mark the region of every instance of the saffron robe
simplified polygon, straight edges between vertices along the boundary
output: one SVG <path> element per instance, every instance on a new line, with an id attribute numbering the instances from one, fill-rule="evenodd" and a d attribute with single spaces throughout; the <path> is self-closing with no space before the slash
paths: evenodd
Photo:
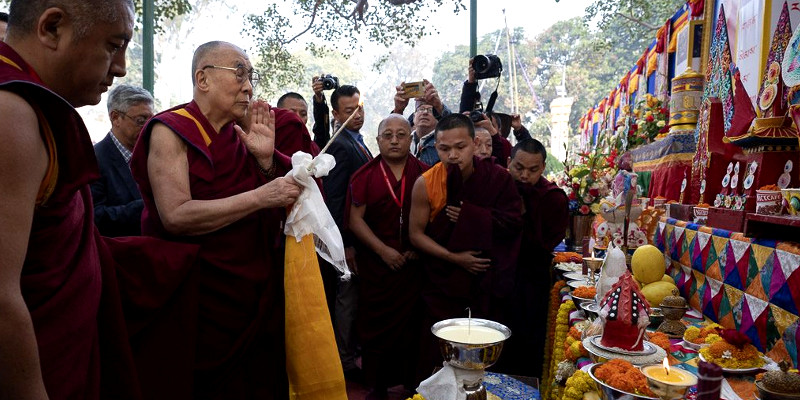
<path id="1" fill-rule="evenodd" d="M 0 89 L 16 93 L 27 101 L 37 114 L 41 136 L 49 157 L 48 168 L 38 196 L 20 282 L 21 290 L 32 319 L 36 336 L 41 371 L 47 393 L 51 399 L 136 399 L 142 397 L 129 345 L 127 328 L 122 315 L 124 302 L 119 288 L 135 281 L 143 282 L 149 268 L 156 272 L 171 267 L 181 271 L 191 264 L 193 246 L 172 246 L 171 253 L 163 253 L 164 242 L 139 238 L 113 239 L 102 238 L 94 226 L 92 201 L 89 183 L 100 177 L 89 134 L 76 110 L 62 98 L 48 89 L 28 64 L 7 44 L 0 42 Z M 132 309 L 146 304 L 133 297 L 127 303 Z M 160 287 L 152 287 L 151 291 L 155 297 L 162 292 Z M 159 303 L 151 301 L 150 306 L 157 307 Z M 147 311 L 139 316 L 148 317 Z"/>
<path id="2" fill-rule="evenodd" d="M 419 331 L 420 307 L 419 295 L 422 275 L 421 266 L 416 260 L 409 260 L 399 271 L 394 271 L 385 264 L 379 255 L 356 238 L 354 242 L 360 282 L 358 312 L 356 324 L 362 349 L 362 366 L 367 384 L 371 386 L 390 387 L 397 384 L 414 385 L 418 341 L 416 335 L 408 333 Z M 349 214 L 349 205 L 365 206 L 364 220 L 375 235 L 385 244 L 401 253 L 412 249 L 409 239 L 408 228 L 412 192 L 415 180 L 429 167 L 409 154 L 401 180 L 396 179 L 388 164 L 379 155 L 356 171 L 351 178 L 346 210 Z M 390 186 L 398 202 L 402 201 L 402 212 L 389 191 Z M 404 354 L 400 361 L 396 354 Z M 386 173 L 385 179 L 381 167 Z"/>
<path id="3" fill-rule="evenodd" d="M 477 257 L 491 259 L 491 266 L 487 272 L 472 274 L 462 267 L 428 255 L 422 254 L 421 259 L 427 278 L 422 294 L 425 310 L 425 319 L 422 329 L 423 340 L 422 360 L 418 369 L 418 379 L 427 377 L 434 367 L 442 365 L 436 339 L 430 331 L 430 325 L 441 320 L 466 316 L 465 308 L 470 306 L 473 317 L 486 318 L 506 324 L 509 318 L 507 314 L 514 286 L 517 257 L 520 245 L 522 224 L 521 215 L 522 206 L 520 196 L 509 173 L 490 159 L 480 159 L 473 157 L 474 171 L 468 179 L 464 182 L 459 168 L 439 163 L 423 174 L 431 204 L 432 218 L 427 225 L 426 234 L 435 241 L 452 252 L 460 252 L 470 250 L 482 252 Z M 445 204 L 433 196 L 444 193 L 446 205 L 461 206 L 461 211 L 456 223 L 451 222 L 442 208 Z"/>
<path id="4" fill-rule="evenodd" d="M 284 353 L 283 238 L 282 227 L 286 213 L 284 209 L 268 209 L 255 212 L 217 231 L 197 236 L 175 236 L 166 231 L 159 216 L 148 174 L 147 161 L 152 127 L 157 122 L 163 123 L 186 143 L 191 196 L 198 201 L 223 198 L 254 189 L 268 181 L 229 123 L 217 133 L 200 111 L 196 103 L 191 102 L 160 113 L 145 126 L 134 150 L 131 164 L 133 175 L 139 185 L 145 205 L 142 218 L 142 233 L 181 242 L 200 244 L 200 250 L 197 263 L 176 299 L 181 305 L 175 314 L 187 317 L 185 323 L 177 327 L 165 321 L 150 328 L 154 332 L 175 336 L 175 329 L 189 327 L 182 344 L 167 346 L 155 340 L 134 347 L 140 373 L 144 374 L 153 369 L 172 370 L 167 375 L 149 373 L 147 382 L 142 377 L 143 393 L 149 398 L 190 399 L 235 398 L 286 399 L 288 388 Z M 290 168 L 290 161 L 276 150 L 277 176 L 285 174 Z M 160 351 L 174 357 L 162 356 L 161 360 L 170 360 L 169 366 L 152 355 Z"/>
<path id="5" fill-rule="evenodd" d="M 547 318 L 549 294 L 552 283 L 550 275 L 553 249 L 564 239 L 569 220 L 567 195 L 558 186 L 541 176 L 535 185 L 519 182 L 515 182 L 523 200 L 525 208 L 523 215 L 523 238 L 518 260 L 511 326 L 513 334 L 504 357 L 506 372 L 513 374 L 542 377 L 543 351 L 546 339 L 546 324 L 542 323 Z"/>

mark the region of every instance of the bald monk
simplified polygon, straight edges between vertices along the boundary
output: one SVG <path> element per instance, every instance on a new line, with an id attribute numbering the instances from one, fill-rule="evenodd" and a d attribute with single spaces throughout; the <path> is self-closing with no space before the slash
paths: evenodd
<path id="1" fill-rule="evenodd" d="M 5 143 L 0 149 L 0 302 L 0 397 L 12 399 L 118 399 L 141 398 L 122 311 L 121 289 L 137 291 L 135 280 L 121 279 L 118 287 L 115 258 L 129 264 L 118 272 L 130 278 L 149 268 L 169 274 L 182 266 L 168 262 L 188 246 L 172 246 L 169 252 L 159 251 L 159 261 L 139 262 L 135 255 L 146 252 L 145 244 L 161 243 L 155 240 L 103 240 L 95 228 L 89 183 L 100 177 L 90 137 L 75 107 L 98 103 L 115 78 L 125 75 L 125 52 L 133 31 L 134 9 L 131 0 L 64 0 L 57 2 L 45 0 L 13 0 L 10 5 L 11 14 L 6 43 L 0 43 L 0 121 L 0 135 Z M 128 310 L 146 304 L 131 296 L 125 303 Z M 134 242 L 138 243 L 128 255 L 115 252 Z M 161 289 L 157 287 L 150 292 L 155 296 Z"/>
<path id="2" fill-rule="evenodd" d="M 196 324 L 185 341 L 192 346 L 190 353 L 180 352 L 180 363 L 163 377 L 150 377 L 143 384 L 144 397 L 178 399 L 283 399 L 288 397 L 288 383 L 285 369 L 283 283 L 283 223 L 286 214 L 285 207 L 294 202 L 300 193 L 299 187 L 290 177 L 283 177 L 290 167 L 288 158 L 275 150 L 275 121 L 291 111 L 268 108 L 266 103 L 252 101 L 254 83 L 251 62 L 242 49 L 227 42 L 210 42 L 197 47 L 192 62 L 193 101 L 158 114 L 145 126 L 133 154 L 131 165 L 145 204 L 142 219 L 142 234 L 201 245 L 200 256 L 194 271 L 198 296 Z M 159 367 L 159 363 L 172 359 L 165 355 L 162 360 L 152 359 L 139 365 L 140 372 Z M 134 350 L 145 355 L 150 349 L 145 346 Z M 174 349 L 166 348 L 164 354 L 173 354 Z M 244 128 L 235 121 L 246 121 Z"/>
<path id="3" fill-rule="evenodd" d="M 349 230 L 355 235 L 356 259 L 361 280 L 358 306 L 357 329 L 362 346 L 362 365 L 367 384 L 373 388 L 367 399 L 386 398 L 388 387 L 400 384 L 414 389 L 414 371 L 418 346 L 416 335 L 408 333 L 419 331 L 419 295 L 422 268 L 417 262 L 417 254 L 411 246 L 408 236 L 408 221 L 413 183 L 429 167 L 409 154 L 412 137 L 410 123 L 400 114 L 391 114 L 379 123 L 377 139 L 380 154 L 353 174 L 348 192 L 349 216 Z M 399 361 L 395 354 L 405 354 Z"/>
<path id="4" fill-rule="evenodd" d="M 422 360 L 417 372 L 420 379 L 427 377 L 434 367 L 441 364 L 436 340 L 430 332 L 430 326 L 439 320 L 466 316 L 465 307 L 471 307 L 473 317 L 486 318 L 505 323 L 516 270 L 516 259 L 521 237 L 521 199 L 508 172 L 488 159 L 475 158 L 474 127 L 469 117 L 462 114 L 454 114 L 440 119 L 436 129 L 436 146 L 441 162 L 424 173 L 414 184 L 409 232 L 411 243 L 422 252 L 427 279 L 422 294 L 425 312 Z"/>

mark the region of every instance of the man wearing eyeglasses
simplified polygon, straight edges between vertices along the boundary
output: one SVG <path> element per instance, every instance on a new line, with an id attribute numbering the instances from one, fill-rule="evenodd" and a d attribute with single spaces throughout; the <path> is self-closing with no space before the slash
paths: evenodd
<path id="1" fill-rule="evenodd" d="M 288 384 L 284 346 L 283 231 L 286 209 L 300 195 L 300 188 L 292 178 L 284 176 L 290 168 L 289 158 L 275 150 L 276 121 L 291 110 L 269 109 L 266 103 L 252 100 L 257 77 L 246 54 L 241 48 L 227 42 L 209 42 L 198 47 L 192 61 L 193 101 L 157 114 L 145 125 L 133 154 L 131 166 L 143 198 L 142 234 L 201 245 L 192 275 L 182 283 L 183 290 L 196 290 L 197 302 L 187 302 L 177 315 L 197 318 L 180 325 L 165 323 L 160 333 L 157 326 L 151 328 L 157 337 L 175 338 L 185 328 L 184 341 L 168 349 L 159 338 L 152 343 L 134 344 L 134 356 L 140 359 L 139 368 L 145 398 L 244 399 L 288 399 Z M 300 121 L 294 118 L 300 128 L 305 129 Z M 176 366 L 166 371 L 165 364 Z M 156 377 L 152 371 L 164 371 Z M 140 357 L 152 353 L 152 358 Z"/>
<path id="2" fill-rule="evenodd" d="M 140 132 L 146 122 L 154 113 L 154 100 L 150 93 L 143 88 L 127 85 L 120 85 L 109 92 L 107 105 L 112 128 L 105 138 L 94 146 L 101 177 L 91 185 L 94 207 L 95 223 L 102 235 L 112 237 L 141 235 L 141 216 L 143 205 L 140 193 L 131 173 L 129 164 L 133 149 Z"/>
<path id="3" fill-rule="evenodd" d="M 424 96 L 415 100 L 415 110 L 409 118 L 413 128 L 410 148 L 413 155 L 423 162 L 431 166 L 439 162 L 439 157 L 435 147 L 435 137 L 434 130 L 438 120 L 445 116 L 450 115 L 451 111 L 443 104 L 435 87 L 431 82 L 424 80 Z M 409 99 L 405 97 L 402 84 L 396 87 L 393 113 L 402 114 L 409 103 Z"/>
<path id="4" fill-rule="evenodd" d="M 361 167 L 351 178 L 347 204 L 349 229 L 355 237 L 356 258 L 360 276 L 357 327 L 362 346 L 362 365 L 366 383 L 373 388 L 366 400 L 386 398 L 388 388 L 402 383 L 409 389 L 415 388 L 415 369 L 418 350 L 417 334 L 410 334 L 419 331 L 419 292 L 423 276 L 421 266 L 416 263 L 417 257 L 408 238 L 408 224 L 413 183 L 429 167 L 408 153 L 411 140 L 410 123 L 400 114 L 391 114 L 379 123 L 377 139 L 380 155 Z M 399 361 L 394 354 L 405 354 Z"/>

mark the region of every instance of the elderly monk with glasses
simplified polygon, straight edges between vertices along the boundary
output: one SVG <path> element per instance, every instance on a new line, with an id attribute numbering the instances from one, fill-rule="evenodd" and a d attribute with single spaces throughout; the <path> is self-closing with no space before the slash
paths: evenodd
<path id="1" fill-rule="evenodd" d="M 180 315 L 196 317 L 178 327 L 165 322 L 161 333 L 168 336 L 185 335 L 184 348 L 167 348 L 157 341 L 134 348 L 134 357 L 138 357 L 140 374 L 149 374 L 142 382 L 145 398 L 242 399 L 288 399 L 288 388 L 284 344 L 283 264 L 284 246 L 282 229 L 287 207 L 299 197 L 300 188 L 292 178 L 283 176 L 291 169 L 289 158 L 275 150 L 276 119 L 279 123 L 290 111 L 270 108 L 266 103 L 253 100 L 253 90 L 257 77 L 245 52 L 233 44 L 215 41 L 197 47 L 192 62 L 193 101 L 155 115 L 144 127 L 131 161 L 132 170 L 143 196 L 142 234 L 199 244 L 201 249 L 193 271 L 187 276 L 182 289 L 197 294 L 182 305 Z M 154 368 L 164 370 L 164 361 L 169 359 L 171 371 L 160 376 L 148 372 Z M 289 128 L 305 129 L 295 116 Z M 160 352 L 162 357 L 146 357 Z"/>

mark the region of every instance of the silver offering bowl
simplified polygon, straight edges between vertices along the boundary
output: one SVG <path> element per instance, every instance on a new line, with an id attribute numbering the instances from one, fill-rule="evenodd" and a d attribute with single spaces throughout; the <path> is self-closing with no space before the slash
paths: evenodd
<path id="1" fill-rule="evenodd" d="M 480 372 L 463 375 L 475 377 L 471 379 L 463 379 L 462 383 L 467 395 L 467 400 L 487 400 L 486 390 L 482 383 L 484 370 L 497 362 L 503 347 L 503 342 L 511 336 L 510 329 L 499 323 L 489 320 L 473 318 L 455 318 L 438 322 L 431 327 L 432 333 L 439 338 L 440 349 L 444 359 L 448 364 L 457 369 Z M 499 332 L 503 338 L 485 343 L 479 343 L 473 340 L 469 343 L 443 338 L 439 333 L 443 328 L 454 327 L 469 327 L 474 328 L 489 328 Z"/>

